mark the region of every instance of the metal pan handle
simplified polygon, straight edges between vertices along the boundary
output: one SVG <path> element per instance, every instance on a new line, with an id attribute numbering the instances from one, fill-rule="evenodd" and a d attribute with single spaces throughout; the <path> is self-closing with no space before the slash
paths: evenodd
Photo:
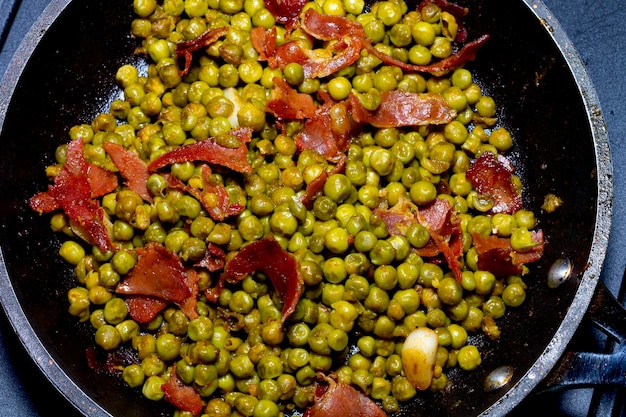
<path id="1" fill-rule="evenodd" d="M 626 386 L 626 310 L 610 292 L 601 280 L 597 287 L 587 314 L 591 323 L 608 336 L 610 343 L 606 346 L 613 346 L 611 353 L 580 352 L 567 351 L 562 357 L 553 370 L 543 382 L 539 388 L 541 391 L 566 388 L 603 385 L 608 386 Z"/>

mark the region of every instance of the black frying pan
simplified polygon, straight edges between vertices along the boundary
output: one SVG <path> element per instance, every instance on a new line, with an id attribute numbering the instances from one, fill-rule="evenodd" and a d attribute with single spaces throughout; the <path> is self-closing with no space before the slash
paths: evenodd
<path id="1" fill-rule="evenodd" d="M 527 188 L 525 205 L 539 214 L 540 224 L 549 241 L 542 261 L 532 265 L 527 301 L 521 309 L 511 310 L 500 323 L 502 335 L 499 341 L 473 340 L 483 352 L 483 363 L 476 373 L 451 372 L 452 388 L 444 393 L 420 395 L 403 409 L 401 415 L 455 416 L 502 415 L 511 410 L 544 379 L 562 355 L 591 302 L 605 254 L 610 226 L 612 190 L 610 154 L 605 130 L 593 88 L 576 52 L 572 49 L 557 23 L 540 2 L 484 0 L 466 3 L 471 9 L 466 21 L 471 39 L 488 32 L 493 36 L 476 61 L 468 64 L 482 85 L 503 110 L 499 116 L 517 140 L 513 161 Z M 57 255 L 60 242 L 49 228 L 48 217 L 35 215 L 26 204 L 28 198 L 48 185 L 43 173 L 58 144 L 68 141 L 67 130 L 74 124 L 88 122 L 120 94 L 113 77 L 119 65 L 141 60 L 132 54 L 137 42 L 127 34 L 132 15 L 130 0 L 91 0 L 87 2 L 57 0 L 47 9 L 40 26 L 12 63 L 2 84 L 0 154 L 1 237 L 0 296 L 6 313 L 19 338 L 44 374 L 79 411 L 88 416 L 166 416 L 172 412 L 162 401 L 156 404 L 124 386 L 118 377 L 94 374 L 86 364 L 85 348 L 92 343 L 91 329 L 67 315 L 65 295 L 74 280 L 73 273 Z M 512 380 L 500 389 L 484 391 L 484 381 L 489 373 L 500 366 L 513 366 Z M 560 259 L 569 259 L 572 274 L 555 290 L 545 284 L 552 265 Z M 553 214 L 539 210 L 547 193 L 555 193 L 566 203 Z"/>

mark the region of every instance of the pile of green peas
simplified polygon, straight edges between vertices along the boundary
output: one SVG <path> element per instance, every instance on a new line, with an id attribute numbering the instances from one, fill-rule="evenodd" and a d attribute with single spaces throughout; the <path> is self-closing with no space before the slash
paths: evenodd
<path id="1" fill-rule="evenodd" d="M 118 251 L 106 252 L 83 244 L 76 236 L 65 213 L 52 214 L 51 228 L 70 236 L 60 247 L 60 255 L 76 268 L 77 286 L 68 291 L 69 313 L 94 326 L 96 344 L 108 352 L 130 343 L 138 359 L 124 368 L 121 376 L 130 387 L 140 389 L 146 398 L 157 401 L 165 397 L 161 387 L 174 371 L 183 382 L 194 387 L 204 400 L 203 416 L 221 417 L 234 416 L 273 417 L 312 405 L 318 374 L 327 374 L 371 396 L 389 415 L 399 411 L 402 403 L 419 394 L 405 377 L 400 354 L 404 338 L 415 328 L 427 326 L 437 331 L 439 346 L 431 391 L 443 390 L 449 382 L 445 371 L 458 367 L 468 372 L 481 365 L 480 351 L 467 341 L 481 332 L 496 340 L 500 333 L 496 320 L 524 302 L 526 286 L 521 276 L 497 277 L 478 268 L 471 233 L 510 238 L 513 249 L 527 248 L 537 222 L 532 211 L 520 210 L 514 214 L 489 214 L 494 202 L 475 191 L 465 175 L 472 159 L 485 152 L 504 153 L 514 145 L 510 133 L 498 124 L 495 102 L 474 81 L 471 71 L 461 67 L 441 76 L 404 72 L 364 52 L 356 63 L 325 79 L 305 79 L 301 65 L 292 62 L 283 70 L 267 67 L 251 44 L 250 32 L 254 27 L 277 28 L 278 43 L 296 38 L 313 49 L 315 42 L 298 27 L 288 33 L 259 0 L 133 0 L 136 16 L 130 28 L 150 62 L 145 71 L 126 64 L 115 75 L 124 95 L 88 124 L 75 125 L 69 131 L 70 139 L 83 139 L 85 156 L 91 163 L 116 171 L 101 144 L 111 140 L 132 150 L 147 162 L 176 147 L 228 133 L 234 126 L 252 127 L 254 134 L 248 148 L 252 174 L 238 175 L 216 167 L 210 180 L 227 188 L 230 200 L 246 207 L 240 215 L 220 221 L 212 219 L 197 199 L 181 190 L 169 188 L 163 174 L 151 174 L 147 184 L 155 202 L 149 203 L 125 186 L 101 198 Z M 235 284 L 227 284 L 214 304 L 201 291 L 216 285 L 218 274 L 199 269 L 198 318 L 190 319 L 176 306 L 169 306 L 147 325 L 130 320 L 127 304 L 114 288 L 137 263 L 136 249 L 157 241 L 190 265 L 202 259 L 209 243 L 221 246 L 230 257 L 247 243 L 270 234 L 298 260 L 305 289 L 293 315 L 282 324 L 282 304 L 267 277 L 258 272 Z M 301 201 L 305 187 L 334 165 L 312 150 L 298 150 L 293 137 L 303 128 L 303 121 L 287 121 L 280 131 L 264 108 L 271 95 L 274 77 L 282 77 L 299 92 L 314 95 L 322 89 L 339 102 L 355 91 L 366 106 L 376 107 L 376 92 L 396 90 L 441 94 L 458 115 L 448 125 L 401 128 L 367 128 L 351 139 L 344 172 L 330 175 L 310 210 Z M 416 12 L 399 0 L 384 0 L 365 13 L 363 0 L 317 0 L 305 5 L 323 13 L 342 16 L 359 21 L 375 48 L 405 62 L 423 66 L 451 55 L 457 27 L 454 17 L 431 4 Z M 462 227 L 464 250 L 462 281 L 457 281 L 445 265 L 430 262 L 416 253 L 431 239 L 428 230 L 417 221 L 402 235 L 391 235 L 376 210 L 408 201 L 421 208 L 437 199 L 447 199 Z M 189 74 L 180 76 L 181 63 L 175 56 L 176 43 L 196 38 L 208 29 L 229 26 L 227 35 L 198 53 Z M 170 174 L 192 187 L 202 183 L 199 164 L 186 162 L 169 166 Z M 47 174 L 53 178 L 65 161 L 66 144 L 56 151 L 57 164 L 48 167 Z M 175 410 L 174 416 L 191 416 L 188 411 Z M 521 181 L 513 178 L 521 194 Z"/>

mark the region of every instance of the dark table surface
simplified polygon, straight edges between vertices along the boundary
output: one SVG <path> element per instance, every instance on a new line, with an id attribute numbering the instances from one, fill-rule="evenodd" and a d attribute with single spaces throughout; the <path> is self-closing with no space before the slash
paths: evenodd
<path id="1" fill-rule="evenodd" d="M 608 129 L 614 168 L 614 207 L 613 224 L 602 278 L 616 297 L 620 292 L 623 273 L 626 266 L 626 209 L 626 178 L 621 172 L 626 163 L 626 116 L 626 53 L 626 8 L 621 0 L 543 0 L 557 18 L 580 55 L 594 84 Z M 0 311 L 0 386 L 2 390 L 0 397 L 0 415 L 7 417 L 44 417 L 61 415 L 71 417 L 79 415 L 48 382 L 23 349 L 2 311 Z M 50 0 L 0 0 L 0 75 L 4 72 L 20 43 Z M 591 390 L 579 389 L 564 395 L 562 394 L 541 406 L 544 411 L 539 415 L 588 416 L 590 399 L 593 394 Z M 610 415 L 595 413 L 599 416 Z"/>

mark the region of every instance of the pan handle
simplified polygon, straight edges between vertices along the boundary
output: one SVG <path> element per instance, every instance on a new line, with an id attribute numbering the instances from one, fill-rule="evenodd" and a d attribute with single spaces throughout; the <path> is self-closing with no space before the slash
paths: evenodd
<path id="1" fill-rule="evenodd" d="M 539 387 L 539 391 L 550 391 L 556 389 L 603 385 L 626 386 L 626 310 L 610 292 L 601 280 L 597 286 L 591 305 L 587 312 L 588 318 L 593 325 L 607 335 L 613 343 L 612 353 L 577 352 L 567 351 L 560 360 L 552 371 Z"/>

